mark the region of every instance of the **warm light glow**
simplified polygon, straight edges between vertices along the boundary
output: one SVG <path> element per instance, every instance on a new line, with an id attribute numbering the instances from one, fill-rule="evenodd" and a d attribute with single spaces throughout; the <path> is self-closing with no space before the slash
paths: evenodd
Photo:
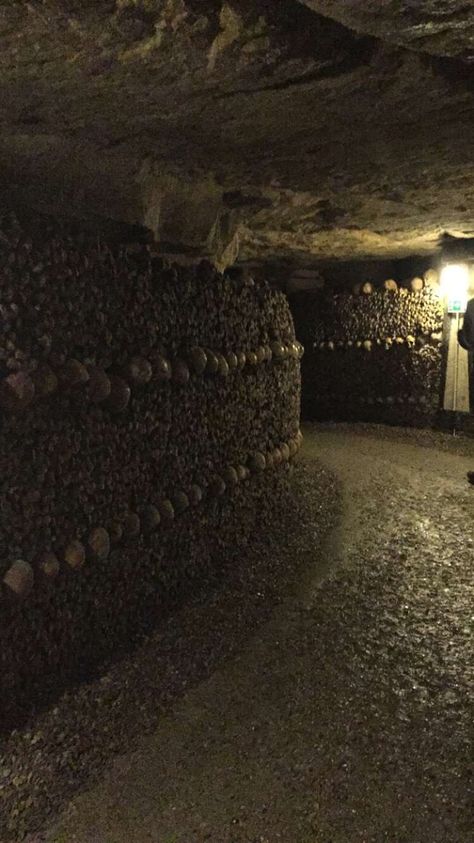
<path id="1" fill-rule="evenodd" d="M 469 277 L 469 265 L 462 263 L 460 264 L 448 264 L 443 267 L 441 274 L 441 291 L 443 296 L 447 299 L 449 312 L 459 312 L 463 313 L 466 309 L 468 295 Z"/>

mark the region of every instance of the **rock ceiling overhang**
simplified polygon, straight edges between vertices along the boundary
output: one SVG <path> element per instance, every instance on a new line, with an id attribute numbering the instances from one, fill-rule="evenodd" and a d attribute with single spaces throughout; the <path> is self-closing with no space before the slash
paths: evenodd
<path id="1" fill-rule="evenodd" d="M 305 261 L 317 258 L 392 257 L 434 250 L 442 231 L 466 237 L 474 235 L 473 68 L 474 6 L 465 2 L 436 3 L 432 0 L 401 3 L 394 0 L 309 0 L 302 2 L 183 0 L 49 0 L 14 3 L 0 1 L 0 165 L 4 202 L 20 202 L 37 209 L 91 218 L 109 218 L 148 225 L 162 245 L 191 254 L 211 254 L 224 264 L 236 259 L 279 257 Z"/>

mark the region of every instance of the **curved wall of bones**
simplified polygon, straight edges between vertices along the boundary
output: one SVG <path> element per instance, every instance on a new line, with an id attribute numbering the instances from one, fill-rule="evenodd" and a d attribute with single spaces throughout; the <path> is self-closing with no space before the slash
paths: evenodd
<path id="1" fill-rule="evenodd" d="M 442 376 L 444 363 L 443 336 L 443 308 L 435 285 L 424 284 L 423 279 L 413 279 L 412 288 L 399 288 L 392 280 L 384 288 L 376 290 L 369 283 L 355 293 L 333 293 L 301 294 L 296 298 L 293 308 L 298 333 L 305 345 L 306 351 L 303 367 L 303 413 L 308 418 L 327 420 L 361 420 L 412 425 L 424 425 L 433 423 L 441 404 Z M 428 281 L 435 276 L 435 272 L 427 272 Z"/>
<path id="2" fill-rule="evenodd" d="M 3 720 L 27 710 L 30 702 L 89 669 L 139 633 L 184 589 L 221 565 L 227 546 L 245 541 L 272 520 L 286 493 L 289 463 L 299 449 L 300 359 L 303 349 L 295 340 L 293 322 L 284 296 L 265 285 L 245 284 L 220 275 L 206 262 L 194 268 L 178 268 L 152 256 L 146 246 L 116 247 L 64 234 L 50 225 L 31 234 L 10 214 L 1 224 L 0 316 L 1 320 L 0 557 L 1 606 L 0 707 Z"/>

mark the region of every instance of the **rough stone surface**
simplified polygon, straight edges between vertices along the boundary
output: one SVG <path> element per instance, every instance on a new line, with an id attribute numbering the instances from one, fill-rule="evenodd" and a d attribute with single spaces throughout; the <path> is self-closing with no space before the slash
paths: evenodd
<path id="1" fill-rule="evenodd" d="M 294 2 L 193 0 L 110 0 L 92 3 L 68 0 L 34 0 L 24 4 L 0 3 L 0 165 L 0 187 L 8 197 L 31 205 L 95 219 L 103 217 L 148 225 L 161 245 L 176 252 L 211 255 L 221 267 L 239 258 L 293 257 L 304 262 L 315 257 L 394 256 L 433 251 L 442 232 L 472 236 L 473 172 L 471 148 L 474 109 L 472 98 L 472 11 L 467 3 L 404 2 Z"/>
<path id="2" fill-rule="evenodd" d="M 95 777 L 114 750 L 124 753 L 88 792 L 75 798 L 45 838 L 50 843 L 205 843 L 364 843 L 472 843 L 472 824 L 469 783 L 472 749 L 472 538 L 466 534 L 474 491 L 464 478 L 474 459 L 473 443 L 429 432 L 364 427 L 330 426 L 306 431 L 306 468 L 297 470 L 297 500 L 273 534 L 260 535 L 242 567 L 229 558 L 229 587 L 187 607 L 134 657 L 118 664 L 100 680 L 64 697 L 59 706 L 14 735 L 0 749 L 2 841 L 18 843 L 25 831 L 33 832 L 87 776 Z M 321 529 L 334 505 L 334 483 L 314 460 L 315 455 L 337 474 L 343 490 L 343 517 L 321 556 Z M 291 583 L 291 595 L 276 607 L 273 596 Z M 281 542 L 281 533 L 297 518 L 298 526 Z M 257 630 L 258 618 L 270 621 Z"/>
<path id="3" fill-rule="evenodd" d="M 436 55 L 457 57 L 471 61 L 474 57 L 474 9 L 471 3 L 463 0 L 380 0 L 302 0 L 305 4 L 319 13 L 334 19 L 357 31 L 372 34 L 384 40 Z"/>

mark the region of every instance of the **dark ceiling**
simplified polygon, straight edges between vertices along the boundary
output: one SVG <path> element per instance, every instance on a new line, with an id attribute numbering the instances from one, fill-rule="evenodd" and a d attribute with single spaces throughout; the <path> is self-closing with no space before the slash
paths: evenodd
<path id="1" fill-rule="evenodd" d="M 474 4 L 465 2 L 425 0 L 307 0 L 303 2 L 184 0 L 49 0 L 12 3 L 0 0 L 0 181 L 5 203 L 20 203 L 37 210 L 92 219 L 110 219 L 147 225 L 158 241 L 183 252 L 211 255 L 223 265 L 239 259 L 289 258 L 306 263 L 322 258 L 396 257 L 433 251 L 443 231 L 459 237 L 474 235 L 474 163 L 471 143 L 474 126 Z"/>

